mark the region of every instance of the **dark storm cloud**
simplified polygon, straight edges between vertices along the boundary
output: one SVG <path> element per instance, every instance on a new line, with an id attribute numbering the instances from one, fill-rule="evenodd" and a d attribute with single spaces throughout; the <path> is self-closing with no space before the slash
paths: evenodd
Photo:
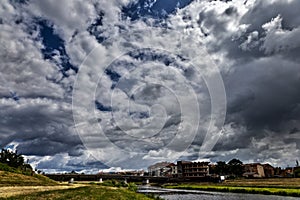
<path id="1" fill-rule="evenodd" d="M 22 141 L 22 142 L 18 147 L 18 151 L 23 154 L 26 155 L 46 156 L 44 155 L 52 156 L 62 152 L 67 152 L 71 150 L 75 147 L 73 144 L 69 144 L 63 141 L 61 142 L 62 141 L 56 142 L 58 141 L 52 141 L 47 138 L 39 138 L 29 141 Z M 74 155 L 77 155 L 78 157 L 78 153 Z"/>
<path id="2" fill-rule="evenodd" d="M 232 129 L 236 131 L 236 134 L 224 139 L 216 149 L 222 149 L 230 150 L 238 148 L 247 148 L 251 142 L 251 138 L 262 139 L 269 136 L 280 140 L 290 132 L 299 128 L 299 114 L 300 93 L 297 87 L 300 83 L 300 79 L 299 75 L 300 67 L 297 63 L 287 60 L 281 57 L 272 57 L 255 61 L 238 69 L 230 78 L 226 85 L 228 89 L 228 100 L 229 107 L 227 115 L 227 123 L 232 122 L 239 125 L 233 125 Z M 288 144 L 295 143 L 299 145 L 299 139 L 288 139 L 283 141 Z M 245 130 L 240 130 L 240 126 L 244 126 Z M 299 132 L 295 131 L 294 134 L 299 134 Z"/>
<path id="3" fill-rule="evenodd" d="M 294 31 L 299 28 L 300 22 L 300 18 L 298 14 L 297 14 L 300 7 L 300 1 L 277 1 L 271 2 L 260 0 L 255 3 L 255 4 L 241 19 L 240 24 L 250 24 L 249 28 L 247 29 L 247 33 L 250 33 L 254 31 L 258 31 L 259 37 L 263 37 L 267 34 L 263 28 L 264 24 L 279 16 L 282 18 L 282 24 L 281 22 L 282 29 L 288 33 Z M 299 62 L 299 56 L 300 58 L 299 49 L 299 43 L 295 46 L 290 44 L 294 41 L 298 41 L 297 36 L 295 36 L 288 39 L 290 40 L 285 42 L 287 43 L 281 45 L 287 45 L 290 47 L 280 52 L 283 56 L 292 60 Z M 271 42 L 277 44 L 281 38 L 279 34 L 278 37 L 274 38 Z M 262 52 L 261 55 L 265 55 Z"/>
<path id="4" fill-rule="evenodd" d="M 300 93 L 298 87 L 300 83 L 300 69 L 298 52 L 300 45 L 298 42 L 297 36 L 291 37 L 292 33 L 298 31 L 299 27 L 299 18 L 296 13 L 300 6 L 299 1 L 293 1 L 285 2 L 279 1 L 271 3 L 264 1 L 257 1 L 252 9 L 249 10 L 242 18 L 240 23 L 250 24 L 245 34 L 248 34 L 254 31 L 258 32 L 257 42 L 254 48 L 249 49 L 244 52 L 240 50 L 238 42 L 234 45 L 222 45 L 229 53 L 227 58 L 244 58 L 241 63 L 236 59 L 236 64 L 232 66 L 231 72 L 224 74 L 224 77 L 228 100 L 227 126 L 230 127 L 228 131 L 214 149 L 220 151 L 224 150 L 247 149 L 258 154 L 252 157 L 258 157 L 262 160 L 275 159 L 282 159 L 285 147 L 295 144 L 299 149 L 299 117 Z M 290 40 L 284 44 L 285 48 L 278 49 L 276 44 L 288 36 Z M 253 146 L 253 139 L 264 142 L 260 148 Z M 274 151 L 274 145 L 277 146 L 273 139 L 284 142 Z M 250 160 L 250 157 L 239 151 L 234 154 L 239 155 Z M 272 41 L 267 43 L 268 36 L 272 35 Z M 268 48 L 272 49 L 272 53 L 266 52 Z M 294 129 L 292 137 L 288 134 Z M 268 30 L 265 24 L 268 24 Z"/>
<path id="5" fill-rule="evenodd" d="M 244 12 L 241 5 L 232 2 L 222 3 L 217 1 L 209 6 L 198 9 L 198 19 L 197 23 L 203 35 L 207 49 L 213 55 L 226 55 L 223 60 L 216 57 L 219 67 L 223 68 L 223 77 L 226 89 L 228 110 L 223 135 L 214 149 L 216 154 L 208 154 L 211 157 L 228 160 L 233 157 L 239 157 L 245 160 L 260 161 L 271 160 L 275 163 L 293 158 L 294 152 L 298 152 L 300 143 L 299 136 L 299 117 L 300 93 L 298 88 L 300 81 L 299 48 L 300 50 L 299 33 L 300 27 L 298 11 L 300 7 L 299 1 L 266 1 L 258 0 Z"/>
<path id="6" fill-rule="evenodd" d="M 300 67 L 297 63 L 287 60 L 281 57 L 272 57 L 255 61 L 236 70 L 228 84 L 228 88 L 234 88 L 234 90 L 229 91 L 232 95 L 229 103 L 230 107 L 229 112 L 230 115 L 242 115 L 244 118 L 238 118 L 248 125 L 249 128 L 257 129 L 258 128 L 269 128 L 273 130 L 281 131 L 280 128 L 281 123 L 285 123 L 285 121 L 298 119 L 291 116 L 290 115 L 300 102 L 300 92 L 296 86 L 300 84 L 299 73 Z"/>
<path id="7" fill-rule="evenodd" d="M 248 26 L 245 30 L 241 30 L 237 32 L 231 32 L 228 27 L 232 26 L 230 23 L 238 18 L 238 5 L 228 5 L 228 7 L 224 6 L 224 12 L 220 14 L 217 9 L 210 9 L 212 10 L 205 9 L 199 12 L 199 17 L 198 24 L 205 36 L 213 35 L 213 37 L 217 39 L 207 44 L 207 47 L 210 52 L 218 52 L 223 50 L 227 55 L 227 57 L 241 63 L 248 62 L 254 59 L 267 56 L 268 53 L 265 50 L 261 45 L 264 43 L 264 39 L 267 34 L 263 27 L 264 24 L 269 22 L 274 18 L 278 16 L 282 16 L 282 29 L 285 30 L 290 31 L 299 27 L 300 22 L 300 18 L 297 14 L 300 6 L 299 1 L 292 1 L 286 2 L 280 1 L 268 2 L 270 1 L 257 0 L 251 8 L 238 20 L 238 24 Z M 281 52 L 284 56 L 299 62 L 299 46 L 295 46 Z M 299 40 L 295 38 L 290 38 L 290 42 L 294 39 Z M 274 37 L 274 43 L 278 43 Z M 244 50 L 240 49 L 244 48 Z"/>
<path id="8" fill-rule="evenodd" d="M 0 127 L 1 135 L 0 146 L 4 147 L 13 141 L 21 143 L 18 147 L 19 151 L 20 152 L 25 155 L 37 155 L 41 156 L 50 155 L 54 155 L 58 153 L 73 151 L 77 146 L 82 144 L 78 136 L 70 126 L 72 126 L 73 120 L 70 118 L 71 114 L 69 108 L 62 106 L 60 102 L 55 102 L 44 99 L 36 99 L 26 100 L 22 99 L 20 103 L 10 102 L 8 106 L 2 106 L 0 114 L 1 119 L 0 122 Z"/>
<path id="9" fill-rule="evenodd" d="M 270 19 L 274 18 L 279 15 L 280 15 L 284 18 L 283 27 L 287 29 L 290 29 L 298 27 L 300 23 L 300 17 L 298 14 L 298 10 L 300 6 L 300 2 L 296 0 L 288 1 L 269 1 L 257 0 L 253 7 L 242 17 L 241 22 L 246 24 L 250 22 L 251 20 L 251 24 L 250 29 L 255 30 L 262 30 L 261 26 L 266 23 L 270 21 Z"/>

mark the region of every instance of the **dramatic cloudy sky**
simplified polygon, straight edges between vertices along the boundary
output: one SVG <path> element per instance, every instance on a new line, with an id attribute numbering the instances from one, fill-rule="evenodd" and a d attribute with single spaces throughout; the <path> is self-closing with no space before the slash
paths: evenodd
<path id="1" fill-rule="evenodd" d="M 159 161 L 175 161 L 180 159 L 217 161 L 238 158 L 245 162 L 268 162 L 275 166 L 294 166 L 300 154 L 300 0 L 294 0 L 111 0 L 63 1 L 45 0 L 1 0 L 0 8 L 0 147 L 14 149 L 26 156 L 34 167 L 47 172 L 72 171 L 96 172 L 107 168 L 140 169 Z"/>

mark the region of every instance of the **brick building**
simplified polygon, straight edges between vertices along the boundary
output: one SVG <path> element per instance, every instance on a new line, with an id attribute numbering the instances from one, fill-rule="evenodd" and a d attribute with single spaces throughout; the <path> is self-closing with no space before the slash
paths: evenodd
<path id="1" fill-rule="evenodd" d="M 269 164 L 267 163 L 268 164 L 263 164 L 263 166 L 265 177 L 270 178 L 270 177 L 274 177 L 275 173 L 275 168 Z"/>
<path id="2" fill-rule="evenodd" d="M 178 177 L 189 178 L 200 178 L 208 176 L 209 172 L 209 162 L 196 162 L 182 161 L 178 161 L 177 164 Z"/>
<path id="3" fill-rule="evenodd" d="M 243 175 L 244 177 L 253 178 L 258 178 L 265 177 L 264 168 L 262 164 L 258 163 L 252 163 L 248 164 L 245 164 L 244 167 L 244 171 Z"/>

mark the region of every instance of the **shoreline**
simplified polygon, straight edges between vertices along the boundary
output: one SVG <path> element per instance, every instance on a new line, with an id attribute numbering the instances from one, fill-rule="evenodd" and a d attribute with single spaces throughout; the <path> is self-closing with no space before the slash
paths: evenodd
<path id="1" fill-rule="evenodd" d="M 285 188 L 271 187 L 267 187 L 241 186 L 221 186 L 207 185 L 185 184 L 181 184 L 179 185 L 171 185 L 163 186 L 164 188 L 175 189 L 195 190 L 202 191 L 222 192 L 231 193 L 259 194 L 268 195 L 287 196 L 296 197 L 300 197 L 300 189 L 298 188 Z"/>

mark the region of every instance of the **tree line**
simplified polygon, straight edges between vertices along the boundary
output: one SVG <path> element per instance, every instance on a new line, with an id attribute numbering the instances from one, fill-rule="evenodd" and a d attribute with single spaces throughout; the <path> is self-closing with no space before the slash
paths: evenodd
<path id="1" fill-rule="evenodd" d="M 6 149 L 2 149 L 0 153 L 0 163 L 7 165 L 7 166 L 19 169 L 22 171 L 32 171 L 32 167 L 27 163 L 25 163 L 25 160 L 23 156 L 16 151 L 17 152 L 14 152 L 10 150 Z"/>
<path id="2" fill-rule="evenodd" d="M 212 173 L 222 175 L 229 175 L 233 176 L 238 177 L 242 176 L 243 172 L 243 162 L 238 159 L 234 158 L 227 163 L 224 161 L 218 161 L 216 165 L 214 167 L 210 168 L 210 173 Z"/>

